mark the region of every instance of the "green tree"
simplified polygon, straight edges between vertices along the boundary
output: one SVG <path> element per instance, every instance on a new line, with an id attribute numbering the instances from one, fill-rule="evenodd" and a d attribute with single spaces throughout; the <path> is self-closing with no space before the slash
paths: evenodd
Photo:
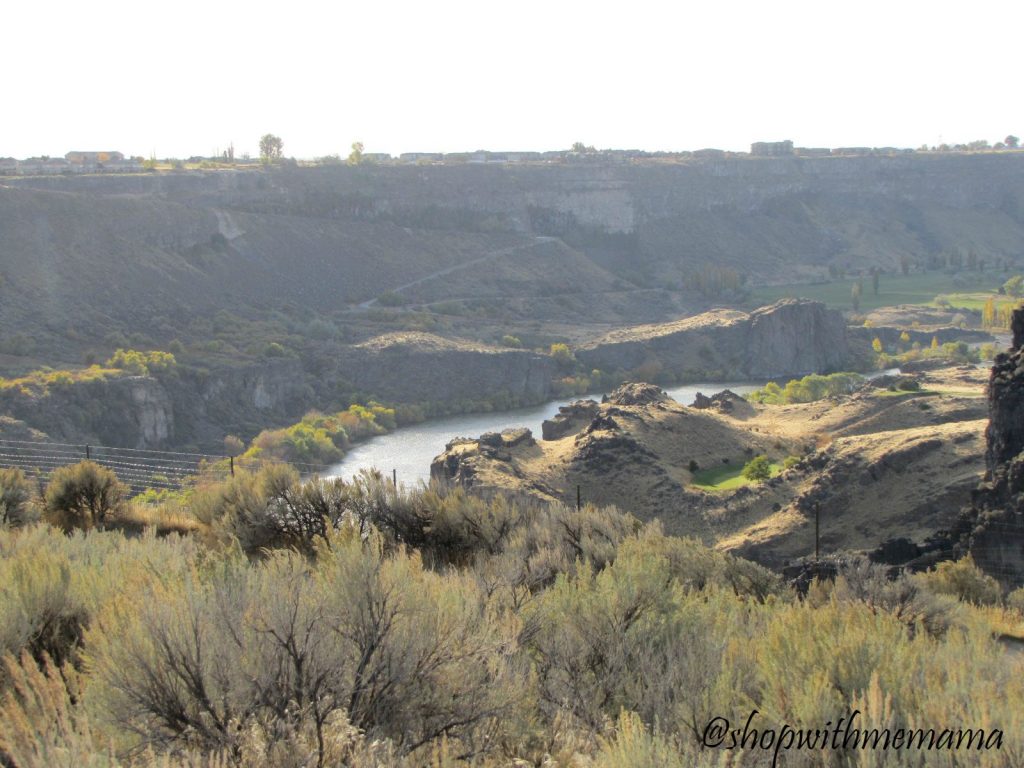
<path id="1" fill-rule="evenodd" d="M 743 468 L 743 476 L 749 481 L 761 483 L 767 480 L 771 477 L 771 463 L 767 456 L 759 455 L 750 460 Z"/>
<path id="2" fill-rule="evenodd" d="M 883 345 L 879 337 L 875 337 L 872 342 L 872 347 L 875 353 L 880 353 L 883 351 Z"/>
<path id="3" fill-rule="evenodd" d="M 566 343 L 554 343 L 551 344 L 549 354 L 561 368 L 571 368 L 576 362 L 574 355 Z"/>
<path id="4" fill-rule="evenodd" d="M 348 163 L 351 165 L 358 165 L 363 162 L 364 146 L 363 142 L 356 141 L 351 146 L 351 151 L 348 157 Z"/>
<path id="5" fill-rule="evenodd" d="M 1007 148 L 1014 149 L 1018 149 L 1020 139 L 1016 136 L 1011 134 L 1004 139 L 1004 143 Z"/>
<path id="6" fill-rule="evenodd" d="M 259 146 L 261 161 L 266 165 L 281 159 L 283 151 L 283 142 L 280 137 L 267 133 L 259 140 Z"/>
<path id="7" fill-rule="evenodd" d="M 1005 282 L 1003 286 L 1006 295 L 1017 297 L 1024 295 L 1024 276 L 1020 275 L 1014 275 Z"/>
<path id="8" fill-rule="evenodd" d="M 45 492 L 44 499 L 45 510 L 51 522 L 68 531 L 76 529 L 103 528 L 109 517 L 122 507 L 127 497 L 128 488 L 121 483 L 113 472 L 91 461 L 83 461 L 54 471 Z"/>

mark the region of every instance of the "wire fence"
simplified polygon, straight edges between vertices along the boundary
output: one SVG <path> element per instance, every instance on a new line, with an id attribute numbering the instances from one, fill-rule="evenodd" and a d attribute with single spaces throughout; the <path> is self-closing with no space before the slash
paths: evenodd
<path id="1" fill-rule="evenodd" d="M 261 458 L 142 449 L 136 449 L 80 444 L 0 439 L 0 466 L 20 469 L 30 476 L 45 479 L 56 469 L 89 460 L 114 472 L 135 494 L 149 488 L 174 491 L 204 481 L 222 480 L 240 471 L 257 471 L 269 462 Z M 330 469 L 329 465 L 295 462 L 287 462 L 304 475 L 325 474 Z"/>

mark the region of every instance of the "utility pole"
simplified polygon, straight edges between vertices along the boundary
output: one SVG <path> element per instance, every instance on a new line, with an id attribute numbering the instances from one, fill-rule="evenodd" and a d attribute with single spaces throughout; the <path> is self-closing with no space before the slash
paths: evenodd
<path id="1" fill-rule="evenodd" d="M 815 563 L 819 562 L 820 552 L 820 504 L 816 502 L 814 505 L 815 515 Z"/>

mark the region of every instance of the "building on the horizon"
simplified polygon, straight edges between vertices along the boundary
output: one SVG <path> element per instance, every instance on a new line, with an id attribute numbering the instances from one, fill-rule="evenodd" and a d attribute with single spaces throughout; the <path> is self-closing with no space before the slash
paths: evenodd
<path id="1" fill-rule="evenodd" d="M 751 149 L 750 153 L 752 156 L 767 157 L 792 156 L 794 153 L 794 146 L 792 140 L 785 140 L 777 142 L 756 142 L 751 144 Z"/>
<path id="2" fill-rule="evenodd" d="M 22 160 L 11 158 L 0 158 L 0 175 L 51 175 L 114 172 L 120 173 L 140 171 L 144 169 L 142 158 L 127 158 L 119 151 L 70 151 L 62 158 L 44 156 L 27 158 Z"/>

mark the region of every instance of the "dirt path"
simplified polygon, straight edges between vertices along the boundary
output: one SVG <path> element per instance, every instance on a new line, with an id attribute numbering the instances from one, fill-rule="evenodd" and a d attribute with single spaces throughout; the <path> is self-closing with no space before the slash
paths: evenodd
<path id="1" fill-rule="evenodd" d="M 533 245 L 518 245 L 495 250 L 475 259 L 445 268 L 408 283 L 389 289 L 390 292 L 399 293 L 408 289 L 424 283 L 473 266 L 490 261 L 526 248 L 531 248 L 543 242 L 554 242 L 557 238 L 545 236 L 535 236 Z M 357 305 L 355 309 L 366 310 L 378 304 L 378 298 L 372 298 Z"/>

